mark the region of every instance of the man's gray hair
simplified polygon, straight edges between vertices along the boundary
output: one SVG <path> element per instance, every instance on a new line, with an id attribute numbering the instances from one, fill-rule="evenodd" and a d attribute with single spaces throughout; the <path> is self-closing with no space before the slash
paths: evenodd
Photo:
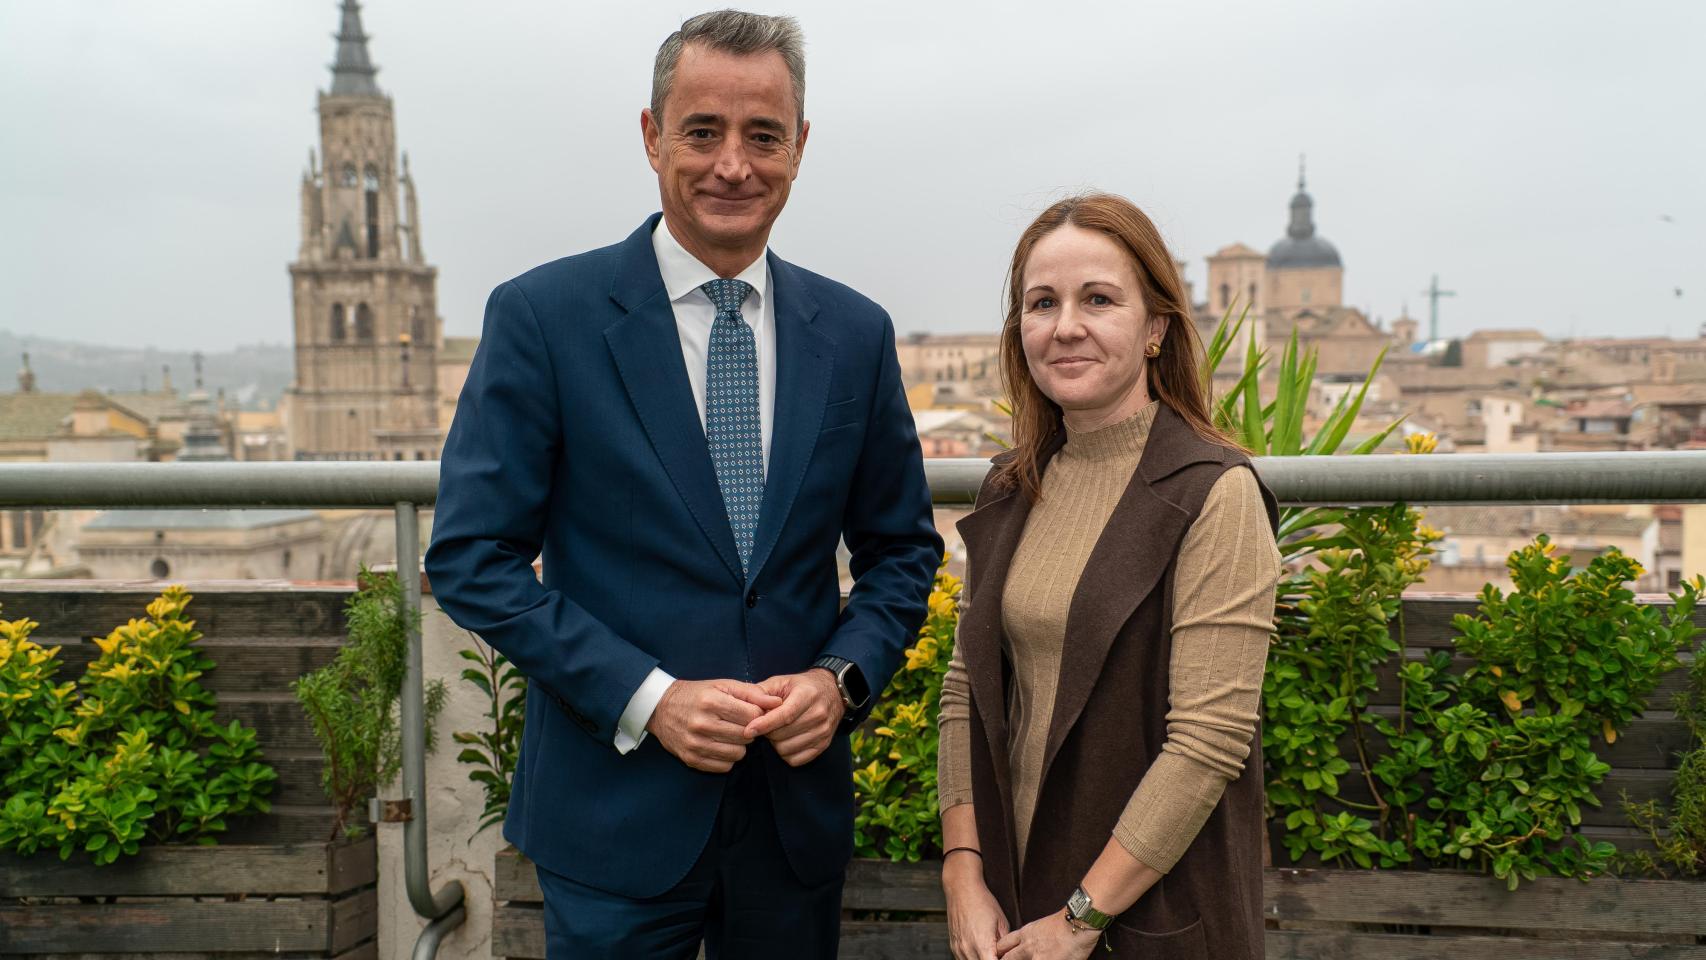
<path id="1" fill-rule="evenodd" d="M 763 15 L 728 9 L 699 14 L 689 19 L 661 45 L 655 59 L 651 103 L 654 122 L 661 123 L 664 103 L 672 87 L 675 71 L 684 48 L 691 43 L 703 43 L 714 49 L 741 55 L 756 54 L 774 50 L 781 54 L 790 75 L 797 108 L 797 133 L 804 123 L 805 64 L 803 33 L 794 17 Z"/>

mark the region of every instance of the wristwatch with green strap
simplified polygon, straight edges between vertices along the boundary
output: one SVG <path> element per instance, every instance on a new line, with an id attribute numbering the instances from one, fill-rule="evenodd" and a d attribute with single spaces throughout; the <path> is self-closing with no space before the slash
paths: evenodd
<path id="1" fill-rule="evenodd" d="M 1079 885 L 1067 903 L 1065 917 L 1068 923 L 1076 929 L 1094 931 L 1104 930 L 1113 920 L 1113 916 L 1100 912 L 1094 908 L 1091 896 Z"/>

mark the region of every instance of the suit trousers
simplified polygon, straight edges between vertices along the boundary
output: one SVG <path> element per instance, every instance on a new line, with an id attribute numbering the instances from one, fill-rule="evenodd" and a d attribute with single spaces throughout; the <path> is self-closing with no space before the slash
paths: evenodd
<path id="1" fill-rule="evenodd" d="M 680 884 L 656 898 L 633 899 L 599 890 L 535 866 L 543 893 L 548 960 L 695 960 L 703 942 L 706 960 L 832 960 L 837 956 L 843 876 L 813 888 L 802 885 L 788 862 L 778 834 L 762 757 L 750 754 L 731 770 L 712 833 L 698 860 Z"/>

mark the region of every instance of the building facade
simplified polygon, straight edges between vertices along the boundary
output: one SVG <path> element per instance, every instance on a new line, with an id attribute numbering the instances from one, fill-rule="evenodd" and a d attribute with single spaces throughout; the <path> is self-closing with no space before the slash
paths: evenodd
<path id="1" fill-rule="evenodd" d="M 377 85 L 357 2 L 344 0 L 331 87 L 319 95 L 320 160 L 312 153 L 301 184 L 301 241 L 297 260 L 290 265 L 294 311 L 295 379 L 286 396 L 285 424 L 293 457 L 307 460 L 435 459 L 440 452 L 436 356 L 442 325 L 436 309 L 436 268 L 425 263 L 414 185 L 405 153 L 398 165 L 393 102 Z"/>

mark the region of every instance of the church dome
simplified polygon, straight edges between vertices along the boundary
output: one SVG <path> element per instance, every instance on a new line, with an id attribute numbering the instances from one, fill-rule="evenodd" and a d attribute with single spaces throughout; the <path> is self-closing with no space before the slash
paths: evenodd
<path id="1" fill-rule="evenodd" d="M 1342 268 L 1342 262 L 1336 248 L 1323 238 L 1316 235 L 1313 219 L 1313 200 L 1306 191 L 1304 177 L 1300 170 L 1298 190 L 1290 202 L 1290 221 L 1286 236 L 1272 246 L 1267 256 L 1266 267 L 1271 270 L 1278 269 Z"/>

